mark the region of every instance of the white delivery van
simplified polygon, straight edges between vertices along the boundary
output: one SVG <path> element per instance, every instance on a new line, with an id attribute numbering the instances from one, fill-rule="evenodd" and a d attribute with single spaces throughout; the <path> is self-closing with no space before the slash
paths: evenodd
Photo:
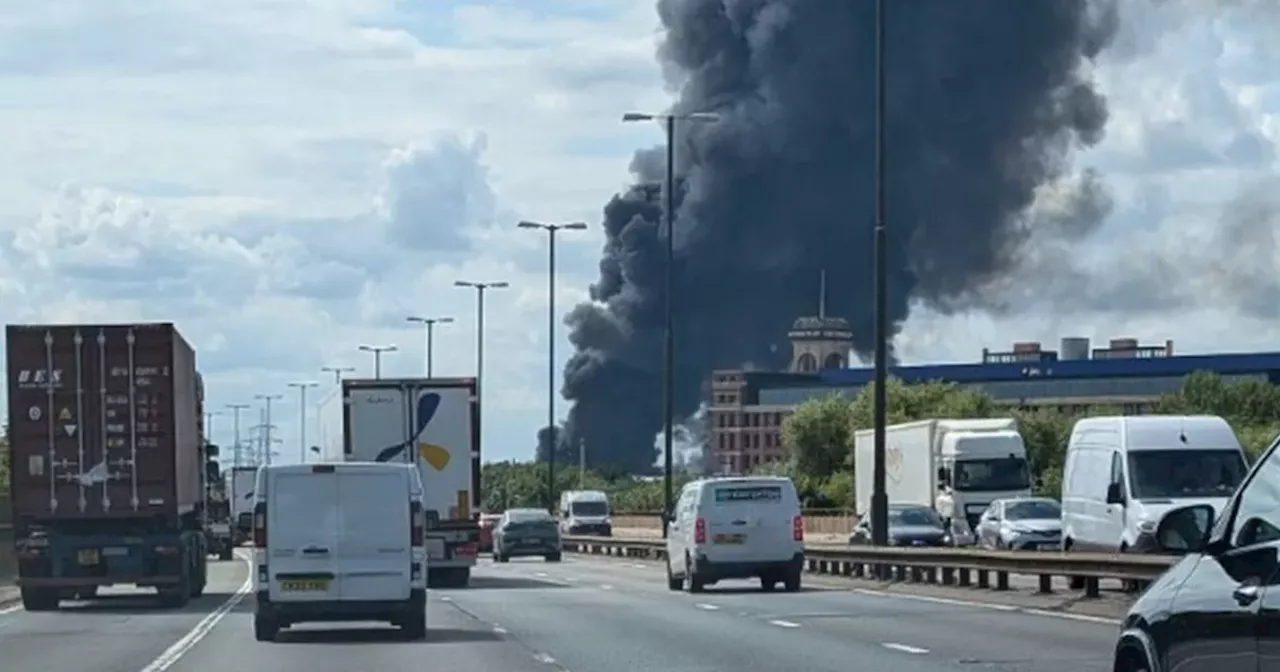
<path id="1" fill-rule="evenodd" d="M 401 628 L 409 639 L 424 639 L 426 627 L 426 567 L 424 499 L 420 476 L 413 464 L 344 462 L 320 464 L 266 466 L 259 468 L 256 485 L 253 529 L 256 602 L 254 628 L 257 641 L 274 641 L 279 630 L 298 622 L 387 621 Z"/>
<path id="2" fill-rule="evenodd" d="M 561 535 L 589 535 L 611 537 L 611 523 L 609 499 L 606 493 L 599 491 L 564 491 L 561 495 L 558 513 Z"/>
<path id="3" fill-rule="evenodd" d="M 1063 550 L 1105 552 L 1128 551 L 1148 545 L 1142 540 L 1153 532 L 1161 517 L 1171 509 L 1196 504 L 1209 504 L 1220 512 L 1247 472 L 1245 454 L 1232 429 L 1223 418 L 1211 416 L 1140 416 L 1132 417 L 1096 417 L 1077 420 L 1069 440 L 1063 474 L 1062 509 Z"/>
<path id="4" fill-rule="evenodd" d="M 685 588 L 691 592 L 701 592 L 704 587 L 724 579 L 759 577 L 762 590 L 771 591 L 779 581 L 790 592 L 799 591 L 804 564 L 804 523 L 796 490 L 791 479 L 783 477 L 725 477 L 694 481 L 683 488 L 670 516 L 667 544 L 667 578 L 670 590 Z"/>

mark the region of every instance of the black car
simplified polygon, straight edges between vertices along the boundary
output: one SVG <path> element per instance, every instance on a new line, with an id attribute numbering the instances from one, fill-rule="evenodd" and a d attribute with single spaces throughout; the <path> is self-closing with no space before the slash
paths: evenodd
<path id="1" fill-rule="evenodd" d="M 1136 601 L 1124 621 L 1115 651 L 1114 672 L 1238 672 L 1280 669 L 1280 454 L 1274 441 L 1218 515 L 1208 503 L 1172 509 L 1158 522 L 1153 537 L 1159 551 L 1182 556 Z"/>
<path id="2" fill-rule="evenodd" d="M 931 508 L 920 505 L 890 505 L 888 513 L 888 537 L 890 545 L 899 546 L 948 546 L 952 544 L 952 539 L 939 515 Z M 849 543 L 856 545 L 869 545 L 872 539 L 869 513 L 861 518 L 849 537 Z"/>

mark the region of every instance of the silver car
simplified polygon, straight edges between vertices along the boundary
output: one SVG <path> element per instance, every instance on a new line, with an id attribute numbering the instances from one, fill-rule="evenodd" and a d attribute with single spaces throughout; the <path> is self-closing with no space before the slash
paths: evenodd
<path id="1" fill-rule="evenodd" d="M 975 531 L 978 546 L 986 548 L 1018 550 L 1059 550 L 1062 544 L 1061 509 L 1058 502 L 1050 498 L 1027 497 L 995 500 L 982 515 Z"/>
<path id="2" fill-rule="evenodd" d="M 557 562 L 561 560 L 562 542 L 557 522 L 544 509 L 508 509 L 493 529 L 493 557 L 496 562 L 506 562 L 513 557 L 542 556 L 549 562 Z"/>

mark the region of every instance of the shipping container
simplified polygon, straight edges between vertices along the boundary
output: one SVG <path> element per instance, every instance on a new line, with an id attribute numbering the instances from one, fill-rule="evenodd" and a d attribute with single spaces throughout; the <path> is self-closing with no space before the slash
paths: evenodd
<path id="1" fill-rule="evenodd" d="M 119 325 L 8 325 L 6 335 L 11 454 L 10 480 L 15 522 L 30 524 L 59 520 L 146 517 L 173 523 L 196 509 L 203 499 L 200 406 L 202 384 L 197 375 L 194 350 L 171 323 Z"/>

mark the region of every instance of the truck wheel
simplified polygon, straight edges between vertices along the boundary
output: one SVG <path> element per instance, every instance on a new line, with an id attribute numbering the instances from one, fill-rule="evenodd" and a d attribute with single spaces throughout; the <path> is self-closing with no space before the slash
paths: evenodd
<path id="1" fill-rule="evenodd" d="M 254 633 L 256 641 L 267 642 L 274 642 L 280 630 L 280 623 L 271 615 L 261 612 L 257 612 L 254 616 Z"/>
<path id="2" fill-rule="evenodd" d="M 560 552 L 556 552 L 545 556 L 545 562 L 557 563 L 562 561 L 562 556 Z"/>
<path id="3" fill-rule="evenodd" d="M 224 545 L 220 548 L 218 556 L 220 561 L 228 561 L 233 559 L 233 547 L 228 543 L 224 543 Z"/>
<path id="4" fill-rule="evenodd" d="M 25 610 L 30 612 L 53 611 L 59 609 L 60 597 L 57 589 L 22 588 L 20 592 L 23 606 Z"/>
<path id="5" fill-rule="evenodd" d="M 406 640 L 413 641 L 420 641 L 426 639 L 427 635 L 427 629 L 425 609 L 420 611 L 415 610 L 411 613 L 406 615 L 400 623 L 400 629 Z"/>
<path id="6" fill-rule="evenodd" d="M 784 579 L 784 590 L 787 592 L 797 592 L 801 589 L 802 575 L 802 570 L 798 568 L 788 571 L 788 572 Z"/>
<path id="7" fill-rule="evenodd" d="M 173 608 L 180 608 L 186 606 L 190 599 L 193 588 L 192 566 L 189 562 L 189 549 L 184 549 L 179 580 L 177 584 L 158 587 L 158 591 L 162 605 Z"/>
<path id="8" fill-rule="evenodd" d="M 190 597 L 194 598 L 198 598 L 202 596 L 207 586 L 207 556 L 201 554 L 197 559 L 197 564 L 195 570 L 195 578 L 191 587 Z"/>

